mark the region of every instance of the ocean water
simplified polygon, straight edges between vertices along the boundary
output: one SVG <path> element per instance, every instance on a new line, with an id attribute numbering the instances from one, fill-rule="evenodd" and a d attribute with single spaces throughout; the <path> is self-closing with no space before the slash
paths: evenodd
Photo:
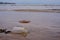
<path id="1" fill-rule="evenodd" d="M 25 27 L 31 32 L 26 36 L 28 37 L 24 37 L 17 34 L 16 35 L 12 34 L 14 35 L 10 34 L 0 34 L 0 40 L 60 40 L 60 13 L 58 13 L 52 12 L 54 13 L 48 12 L 25 12 L 19 11 L 21 12 L 14 11 L 0 11 L 0 28 L 6 28 L 7 30 L 11 30 L 12 28 L 17 26 L 20 27 Z M 8 5 L 10 6 L 6 5 L 8 6 L 0 6 L 0 9 L 5 9 L 6 10 L 6 9 L 10 10 L 15 9 L 22 9 L 20 8 L 27 9 L 31 9 L 29 8 L 33 9 L 40 9 L 38 10 L 43 9 L 45 8 L 46 9 L 50 8 L 48 9 L 50 9 L 54 8 L 52 9 L 58 9 L 58 7 L 59 7 L 60 10 L 60 7 L 59 6 L 47 6 L 49 7 L 39 6 L 12 6 Z M 32 22 L 29 23 L 25 23 L 27 24 L 21 23 L 18 22 L 21 20 L 28 20 Z M 38 7 L 39 7 L 40 8 L 38 8 Z M 44 8 L 41 8 L 42 7 Z"/>
<path id="2" fill-rule="evenodd" d="M 9 10 L 20 9 L 33 9 L 37 10 L 46 9 L 60 9 L 60 6 L 58 5 L 15 5 L 11 4 L 11 5 L 6 4 L 8 5 L 3 4 L 2 6 L 0 3 L 0 10 Z"/>

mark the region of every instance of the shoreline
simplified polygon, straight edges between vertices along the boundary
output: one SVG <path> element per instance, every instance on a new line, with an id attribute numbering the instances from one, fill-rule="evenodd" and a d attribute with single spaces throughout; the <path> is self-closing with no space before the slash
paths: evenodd
<path id="1" fill-rule="evenodd" d="M 10 10 L 6 9 L 0 9 L 0 11 L 11 11 L 22 12 L 20 11 L 27 12 L 51 12 L 60 13 L 60 9 L 14 9 Z"/>
<path id="2" fill-rule="evenodd" d="M 43 9 L 39 10 L 35 9 L 16 9 L 11 11 L 17 11 L 18 12 L 22 11 L 27 12 L 55 12 L 60 13 L 60 9 Z"/>

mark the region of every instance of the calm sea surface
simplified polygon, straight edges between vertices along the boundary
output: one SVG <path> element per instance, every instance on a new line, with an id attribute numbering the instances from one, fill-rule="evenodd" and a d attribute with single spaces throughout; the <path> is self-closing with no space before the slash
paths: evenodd
<path id="1" fill-rule="evenodd" d="M 13 27 L 19 26 L 20 27 L 21 26 L 21 27 L 26 27 L 31 32 L 27 35 L 27 37 L 25 38 L 20 36 L 20 35 L 12 35 L 10 34 L 9 35 L 8 34 L 6 35 L 4 34 L 4 35 L 2 35 L 0 34 L 0 40 L 60 40 L 60 13 L 50 13 L 50 12 L 16 12 L 16 11 L 0 11 L 0 28 L 7 28 L 7 30 L 11 30 Z M 29 20 L 29 21 L 32 21 L 30 23 L 24 24 L 23 23 L 19 23 L 20 20 Z M 0 9 L 4 9 L 4 7 L 3 6 L 0 6 Z M 8 9 L 13 7 L 10 7 Z M 58 7 L 55 7 L 55 8 L 58 8 Z M 5 6 L 6 7 L 6 6 Z M 6 8 L 7 9 L 7 8 Z"/>

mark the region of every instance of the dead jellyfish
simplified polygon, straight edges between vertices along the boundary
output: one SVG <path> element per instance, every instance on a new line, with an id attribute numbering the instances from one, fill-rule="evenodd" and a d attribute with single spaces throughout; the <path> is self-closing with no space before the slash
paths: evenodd
<path id="1" fill-rule="evenodd" d="M 13 29 L 11 31 L 12 33 L 19 34 L 25 37 L 27 36 L 29 32 L 26 28 L 22 27 L 13 27 Z"/>

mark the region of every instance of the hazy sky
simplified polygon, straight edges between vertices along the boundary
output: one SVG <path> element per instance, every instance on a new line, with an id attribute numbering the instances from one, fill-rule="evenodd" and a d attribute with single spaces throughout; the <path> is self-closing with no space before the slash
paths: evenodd
<path id="1" fill-rule="evenodd" d="M 13 2 L 23 4 L 60 4 L 60 0 L 0 0 L 0 2 Z"/>

